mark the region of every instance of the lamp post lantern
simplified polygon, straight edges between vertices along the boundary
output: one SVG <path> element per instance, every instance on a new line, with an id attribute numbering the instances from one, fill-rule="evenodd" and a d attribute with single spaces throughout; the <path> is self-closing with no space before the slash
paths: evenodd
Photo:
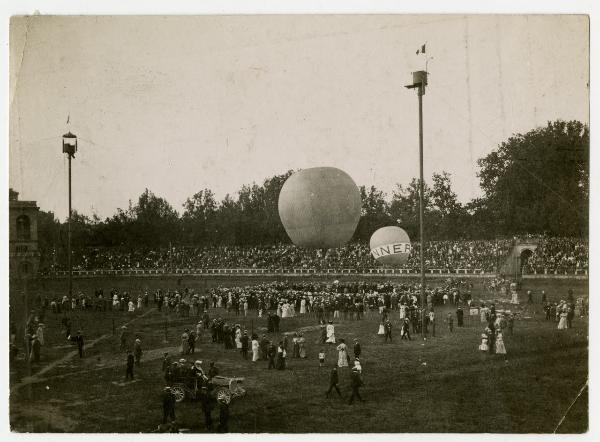
<path id="1" fill-rule="evenodd" d="M 419 154 L 420 170 L 419 193 L 419 217 L 420 239 L 420 262 L 421 284 L 421 304 L 422 308 L 421 317 L 422 322 L 421 331 L 422 336 L 424 337 L 424 326 L 426 311 L 425 278 L 424 257 L 424 249 L 425 245 L 424 236 L 424 194 L 423 159 L 423 124 L 422 97 L 425 93 L 425 89 L 427 85 L 427 71 L 417 71 L 413 73 L 413 83 L 404 87 L 410 89 L 417 89 L 419 109 Z"/>
<path id="2" fill-rule="evenodd" d="M 71 195 L 71 159 L 74 158 L 77 151 L 77 137 L 69 131 L 69 132 L 62 137 L 62 152 L 67 154 L 68 160 L 68 242 L 67 246 L 68 258 L 68 288 L 69 298 L 72 298 L 72 267 L 71 244 L 71 220 L 72 216 Z"/>

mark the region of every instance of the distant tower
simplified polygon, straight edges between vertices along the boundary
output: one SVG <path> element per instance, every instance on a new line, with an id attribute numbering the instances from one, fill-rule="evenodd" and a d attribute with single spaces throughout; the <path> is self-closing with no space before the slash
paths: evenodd
<path id="1" fill-rule="evenodd" d="M 38 238 L 37 221 L 39 209 L 35 201 L 18 201 L 18 192 L 9 188 L 9 256 L 10 278 L 17 278 L 21 276 L 33 277 L 37 274 L 39 265 Z"/>

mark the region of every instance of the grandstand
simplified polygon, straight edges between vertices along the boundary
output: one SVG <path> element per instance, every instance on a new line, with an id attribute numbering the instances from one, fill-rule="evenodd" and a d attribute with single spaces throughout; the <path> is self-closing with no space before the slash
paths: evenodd
<path id="1" fill-rule="evenodd" d="M 366 244 L 354 243 L 337 249 L 317 250 L 304 249 L 288 244 L 249 247 L 237 246 L 220 246 L 204 247 L 182 246 L 161 249 L 89 248 L 75 250 L 73 268 L 76 273 L 101 272 L 105 274 L 116 272 L 204 273 L 208 270 L 221 271 L 227 270 L 248 271 L 327 273 L 371 273 L 381 271 L 382 267 L 372 257 Z M 504 264 L 511 255 L 511 251 L 521 242 L 518 238 L 497 240 L 433 241 L 428 243 L 425 250 L 425 267 L 428 274 L 495 274 L 503 272 Z M 574 238 L 536 238 L 536 247 L 523 257 L 520 267 L 523 274 L 553 274 L 588 275 L 588 244 L 585 240 Z M 67 270 L 66 262 L 56 261 L 52 253 L 42 253 L 42 275 L 60 275 Z M 407 264 L 394 272 L 402 274 L 414 274 L 419 272 L 419 243 L 414 243 Z"/>

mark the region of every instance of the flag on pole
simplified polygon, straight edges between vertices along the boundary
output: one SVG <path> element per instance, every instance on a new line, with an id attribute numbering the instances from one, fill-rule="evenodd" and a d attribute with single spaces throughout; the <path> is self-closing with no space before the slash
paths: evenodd
<path id="1" fill-rule="evenodd" d="M 420 52 L 421 53 L 425 54 L 426 52 L 426 44 L 423 44 L 420 49 L 416 51 L 417 56 Z"/>

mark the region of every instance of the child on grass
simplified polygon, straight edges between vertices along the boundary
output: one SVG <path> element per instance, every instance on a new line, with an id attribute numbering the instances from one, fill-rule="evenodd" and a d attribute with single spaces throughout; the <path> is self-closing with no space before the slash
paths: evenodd
<path id="1" fill-rule="evenodd" d="M 325 363 L 325 354 L 322 348 L 319 352 L 318 356 L 319 360 L 319 367 L 323 367 Z"/>

